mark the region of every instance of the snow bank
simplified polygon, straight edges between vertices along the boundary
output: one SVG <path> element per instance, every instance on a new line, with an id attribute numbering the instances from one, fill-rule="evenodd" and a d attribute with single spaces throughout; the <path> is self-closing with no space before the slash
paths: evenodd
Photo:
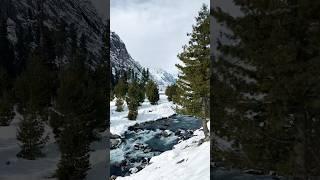
<path id="1" fill-rule="evenodd" d="M 160 95 L 160 99 L 158 103 L 158 105 L 152 105 L 147 101 L 146 101 L 139 107 L 137 120 L 129 120 L 127 117 L 128 113 L 128 109 L 125 103 L 124 111 L 122 112 L 116 112 L 115 100 L 111 102 L 110 103 L 110 112 L 111 116 L 110 121 L 111 122 L 110 131 L 113 134 L 122 135 L 128 128 L 129 127 L 134 125 L 137 123 L 141 123 L 149 121 L 153 121 L 171 116 L 175 114 L 174 105 L 173 103 L 167 100 L 167 96 L 161 93 Z"/>
<path id="2" fill-rule="evenodd" d="M 175 145 L 173 150 L 167 151 L 159 155 L 154 157 L 150 160 L 150 164 L 140 171 L 135 174 L 125 177 L 119 177 L 115 180 L 139 180 L 143 179 L 154 180 L 201 180 L 210 180 L 210 142 L 205 142 L 199 146 L 198 145 L 200 139 L 204 138 L 203 130 L 198 130 L 194 132 L 195 136 L 176 145 Z"/>

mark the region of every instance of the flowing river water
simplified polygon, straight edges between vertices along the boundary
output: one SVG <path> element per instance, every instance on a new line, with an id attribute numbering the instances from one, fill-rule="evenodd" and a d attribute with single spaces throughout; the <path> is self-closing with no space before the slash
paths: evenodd
<path id="1" fill-rule="evenodd" d="M 173 116 L 155 121 L 146 122 L 129 127 L 129 128 L 122 137 L 117 137 L 113 139 L 111 154 L 111 175 L 120 176 L 126 176 L 133 172 L 139 171 L 147 165 L 151 157 L 158 155 L 165 151 L 171 150 L 179 141 L 185 140 L 193 136 L 193 132 L 197 129 L 201 128 L 201 121 L 193 117 L 180 115 L 173 115 Z"/>

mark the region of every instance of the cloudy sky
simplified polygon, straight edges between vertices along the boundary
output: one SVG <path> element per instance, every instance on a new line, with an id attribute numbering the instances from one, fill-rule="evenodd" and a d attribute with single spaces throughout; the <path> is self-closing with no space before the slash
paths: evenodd
<path id="1" fill-rule="evenodd" d="M 125 43 L 129 52 L 134 59 L 142 64 L 143 66 L 151 68 L 161 68 L 173 73 L 178 73 L 174 65 L 179 62 L 177 55 L 181 50 L 183 45 L 188 42 L 188 37 L 185 35 L 192 30 L 192 26 L 195 22 L 195 18 L 203 3 L 209 5 L 209 0 L 110 0 L 110 12 L 111 30 L 117 33 Z"/>

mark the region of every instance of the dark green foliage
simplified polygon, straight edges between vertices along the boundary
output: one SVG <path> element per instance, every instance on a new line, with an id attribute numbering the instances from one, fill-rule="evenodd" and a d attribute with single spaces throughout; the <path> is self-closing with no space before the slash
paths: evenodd
<path id="1" fill-rule="evenodd" d="M 145 70 L 147 69 L 143 68 L 141 78 L 141 82 L 142 86 L 145 86 L 148 81 L 149 81 L 150 77 L 149 73 L 149 69 Z"/>
<path id="2" fill-rule="evenodd" d="M 12 81 L 15 76 L 14 61 L 15 63 L 14 49 L 12 44 L 11 43 L 8 38 L 7 23 L 7 19 L 3 16 L 1 16 L 0 21 L 0 126 L 8 126 L 13 118 L 14 115 L 13 110 L 13 104 L 14 106 L 12 94 Z"/>
<path id="3" fill-rule="evenodd" d="M 26 69 L 17 79 L 15 85 L 15 93 L 21 104 L 22 109 L 26 109 L 28 106 L 29 112 L 34 112 L 45 113 L 50 105 L 51 101 L 51 97 L 53 93 L 52 89 L 53 89 L 52 79 L 52 75 L 47 67 L 44 62 L 39 53 L 39 51 L 36 51 L 30 55 Z"/>
<path id="4" fill-rule="evenodd" d="M 13 62 L 14 64 L 15 59 L 13 46 L 11 44 L 8 38 L 7 23 L 7 19 L 2 16 L 1 15 L 0 22 L 0 68 L 2 68 L 6 70 L 9 76 L 10 77 L 14 77 L 14 71 L 15 73 Z"/>
<path id="5" fill-rule="evenodd" d="M 129 110 L 128 117 L 129 120 L 136 120 L 136 119 L 138 115 L 138 108 L 136 108 L 136 105 L 133 105 L 133 102 L 129 101 L 128 107 L 129 105 L 131 109 L 133 109 L 135 110 Z M 135 107 L 136 109 L 134 109 Z"/>
<path id="6" fill-rule="evenodd" d="M 13 101 L 10 94 L 5 92 L 6 93 L 2 93 L 2 96 L 0 98 L 0 126 L 8 126 L 14 117 L 13 106 Z"/>
<path id="7" fill-rule="evenodd" d="M 66 116 L 68 122 L 65 125 L 61 135 L 59 145 L 61 153 L 62 153 L 60 163 L 59 161 L 58 168 L 56 174 L 59 180 L 80 180 L 86 178 L 87 172 L 90 168 L 89 155 L 89 147 L 90 143 L 88 140 L 88 134 L 84 130 L 84 124 L 79 121 L 78 117 Z"/>
<path id="8" fill-rule="evenodd" d="M 17 138 L 20 142 L 19 146 L 20 144 L 21 149 L 17 156 L 18 157 L 30 160 L 33 160 L 37 158 L 45 156 L 43 155 L 42 149 L 47 141 L 49 137 L 48 136 L 44 136 L 44 125 L 43 120 L 41 115 L 36 113 L 32 113 L 26 112 L 26 113 L 20 123 L 18 131 Z"/>
<path id="9" fill-rule="evenodd" d="M 207 6 L 204 4 L 196 18 L 196 23 L 193 27 L 193 32 L 187 35 L 190 37 L 189 43 L 183 47 L 183 52 L 177 56 L 184 65 L 176 64 L 177 67 L 181 73 L 177 81 L 177 92 L 179 97 L 176 97 L 177 103 L 183 107 L 179 111 L 182 113 L 196 116 L 202 119 L 203 123 L 204 131 L 207 139 L 208 139 L 209 131 L 207 127 L 207 123 L 209 116 L 210 85 L 209 87 L 210 79 L 210 31 L 209 26 L 210 22 L 209 15 L 209 11 Z"/>
<path id="10" fill-rule="evenodd" d="M 122 98 L 117 98 L 116 103 L 117 104 L 115 104 L 117 108 L 116 109 L 117 112 L 122 112 L 123 110 L 124 102 Z"/>
<path id="11" fill-rule="evenodd" d="M 153 81 L 151 80 L 150 79 L 146 85 L 146 94 L 148 99 L 152 105 L 158 104 L 157 103 L 159 100 L 160 99 L 159 94 L 159 90 L 157 84 Z"/>
<path id="12" fill-rule="evenodd" d="M 91 142 L 97 139 L 97 131 L 103 131 L 107 126 L 106 120 L 107 98 L 107 76 L 108 66 L 105 61 L 101 61 L 95 70 L 90 69 L 86 64 L 87 57 L 87 53 L 85 49 L 86 45 L 84 36 L 82 36 L 80 46 L 75 48 L 75 51 L 70 63 L 66 65 L 60 75 L 60 85 L 57 94 L 55 109 L 55 119 L 51 124 L 56 125 L 55 129 L 58 133 L 59 141 L 58 140 L 61 153 L 61 159 L 56 172 L 59 179 L 84 179 L 90 166 L 89 161 L 89 147 Z M 70 129 L 74 129 L 76 131 L 70 131 Z"/>
<path id="13" fill-rule="evenodd" d="M 221 33 L 229 42 L 218 39 L 218 47 L 219 55 L 213 65 L 214 71 L 213 95 L 215 100 L 214 105 L 214 127 L 217 136 L 225 137 L 235 142 L 234 148 L 242 150 L 243 156 L 237 153 L 226 155 L 221 157 L 233 165 L 241 164 L 241 168 L 257 168 L 276 171 L 281 174 L 294 176 L 298 178 L 303 179 L 320 174 L 319 163 L 319 154 L 313 152 L 319 152 L 319 138 L 315 138 L 320 132 L 319 126 L 314 126 L 320 122 L 319 107 L 320 101 L 319 70 L 319 42 L 320 32 L 318 24 L 320 23 L 319 14 L 320 3 L 313 1 L 269 1 L 265 0 L 259 1 L 247 1 L 235 0 L 234 2 L 241 7 L 244 16 L 234 17 L 216 7 L 212 12 L 217 21 L 230 29 L 232 33 Z M 238 157 L 238 162 L 233 161 L 234 157 Z"/>
<path id="14" fill-rule="evenodd" d="M 168 86 L 165 91 L 166 96 L 167 94 L 168 101 L 171 101 L 176 102 L 175 99 L 177 95 L 177 85 L 175 84 Z"/>
<path id="15" fill-rule="evenodd" d="M 29 159 L 34 159 L 42 156 L 41 149 L 45 145 L 44 130 L 44 121 L 46 121 L 48 117 L 48 108 L 50 104 L 52 92 L 50 80 L 51 77 L 47 68 L 40 56 L 36 50 L 28 59 L 28 63 L 26 69 L 20 76 L 16 81 L 15 88 L 15 93 L 20 102 L 20 107 L 21 113 L 24 117 L 19 126 L 19 131 L 17 135 L 17 139 L 21 142 L 21 150 L 18 155 L 18 157 Z"/>
<path id="16" fill-rule="evenodd" d="M 114 93 L 117 98 L 124 98 L 126 96 L 128 89 L 128 85 L 124 78 L 120 78 L 120 79 L 116 85 L 114 89 Z"/>
<path id="17" fill-rule="evenodd" d="M 96 118 L 95 115 L 95 89 L 92 81 L 90 81 L 88 72 L 85 68 L 83 61 L 77 56 L 72 63 L 67 67 L 61 75 L 60 81 L 60 87 L 58 90 L 57 102 L 55 108 L 57 112 L 57 117 L 62 124 L 61 124 L 56 128 L 60 130 L 59 139 L 59 145 L 61 153 L 61 157 L 57 171 L 57 175 L 59 179 L 84 179 L 89 166 L 89 150 L 90 140 L 94 139 L 93 128 L 93 124 Z"/>
<path id="18" fill-rule="evenodd" d="M 139 104 L 139 107 L 145 100 L 146 93 L 145 90 L 145 86 L 144 88 L 143 84 L 139 84 L 138 92 L 137 96 Z"/>
<path id="19" fill-rule="evenodd" d="M 129 110 L 128 117 L 129 120 L 136 120 L 138 113 L 139 100 L 137 96 L 138 93 L 139 95 L 139 84 L 135 81 L 129 85 L 128 94 L 126 98 L 126 100 L 128 107 Z"/>
<path id="20" fill-rule="evenodd" d="M 0 126 L 8 126 L 13 118 L 14 117 L 13 106 L 13 102 L 12 93 L 10 93 L 11 89 L 11 85 L 9 76 L 5 69 L 1 68 L 0 69 Z"/>
<path id="21" fill-rule="evenodd" d="M 108 106 L 107 103 L 109 102 L 108 99 L 109 94 L 107 86 L 108 80 L 107 81 L 108 66 L 106 62 L 101 62 L 97 67 L 95 71 L 93 72 L 92 79 L 95 83 L 91 86 L 94 86 L 95 92 L 94 100 L 95 100 L 94 105 L 96 108 L 96 116 L 95 114 L 96 119 L 96 123 L 94 126 L 98 128 L 100 131 L 104 131 L 107 127 L 107 121 L 106 119 L 107 115 L 106 110 Z"/>

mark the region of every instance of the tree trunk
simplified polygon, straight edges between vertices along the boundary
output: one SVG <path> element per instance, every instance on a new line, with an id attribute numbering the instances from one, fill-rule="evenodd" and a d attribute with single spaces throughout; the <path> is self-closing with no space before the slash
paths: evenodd
<path id="1" fill-rule="evenodd" d="M 208 106 L 209 108 L 208 103 L 208 99 L 207 97 L 203 97 L 202 100 L 202 109 L 204 116 L 202 118 L 202 122 L 203 130 L 205 137 L 205 141 L 209 141 L 210 139 L 210 132 L 208 126 L 207 127 L 208 119 L 207 121 L 208 115 Z"/>

